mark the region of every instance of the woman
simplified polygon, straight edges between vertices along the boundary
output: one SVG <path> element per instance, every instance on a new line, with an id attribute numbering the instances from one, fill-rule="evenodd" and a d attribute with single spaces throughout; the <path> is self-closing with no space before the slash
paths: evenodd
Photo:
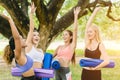
<path id="1" fill-rule="evenodd" d="M 14 58 L 15 58 L 16 66 L 22 70 L 22 76 L 21 80 L 36 80 L 34 75 L 34 71 L 32 65 L 33 67 L 33 61 L 30 57 L 25 55 L 25 46 L 26 48 L 25 40 L 22 38 L 17 30 L 15 25 L 12 19 L 4 15 L 0 15 L 9 21 L 13 37 L 11 37 L 9 41 L 9 45 L 6 46 L 4 51 L 4 55 L 3 57 L 5 61 L 9 64 L 11 64 L 13 59 Z"/>
<path id="2" fill-rule="evenodd" d="M 102 63 L 95 67 L 84 67 L 82 71 L 81 80 L 102 80 L 101 77 L 101 71 L 100 69 L 106 65 L 109 64 L 109 58 L 107 54 L 103 43 L 101 42 L 99 30 L 97 25 L 93 24 L 92 23 L 93 19 L 98 11 L 99 11 L 100 7 L 97 7 L 92 14 L 88 21 L 86 25 L 85 38 L 85 57 L 90 58 L 99 59 L 103 59 L 104 61 Z"/>
<path id="3" fill-rule="evenodd" d="M 30 19 L 30 29 L 28 33 L 28 35 L 26 41 L 27 47 L 25 48 L 26 54 L 27 55 L 33 59 L 34 63 L 33 67 L 36 68 L 42 68 L 42 64 L 44 57 L 44 55 L 42 49 L 38 49 L 37 47 L 40 40 L 39 34 L 36 29 L 35 31 L 34 28 L 33 15 L 35 13 L 36 7 L 35 8 L 34 3 L 32 3 L 31 6 Z"/>
<path id="4" fill-rule="evenodd" d="M 63 39 L 65 44 L 64 45 L 60 45 L 56 50 L 54 54 L 54 57 L 59 60 L 59 62 L 61 66 L 62 67 L 58 70 L 56 70 L 55 76 L 56 80 L 71 80 L 71 75 L 69 67 L 70 62 L 71 60 L 74 64 L 75 62 L 75 51 L 77 40 L 77 29 L 78 25 L 77 21 L 79 12 L 80 11 L 80 7 L 78 7 L 74 9 L 74 28 L 73 33 L 69 30 L 65 30 L 63 34 Z"/>

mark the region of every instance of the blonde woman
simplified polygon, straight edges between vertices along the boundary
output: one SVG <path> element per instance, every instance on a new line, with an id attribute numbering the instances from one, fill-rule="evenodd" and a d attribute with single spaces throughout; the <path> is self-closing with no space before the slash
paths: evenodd
<path id="1" fill-rule="evenodd" d="M 100 37 L 100 33 L 97 25 L 93 24 L 92 22 L 96 14 L 100 9 L 100 7 L 97 7 L 92 14 L 89 19 L 86 25 L 85 38 L 85 51 L 84 53 L 85 57 L 89 58 L 98 59 L 103 59 L 104 61 L 102 63 L 95 67 L 84 67 L 82 71 L 81 80 L 102 80 L 101 75 L 101 68 L 108 64 L 109 64 L 109 58 L 106 52 L 104 44 L 102 42 Z"/>

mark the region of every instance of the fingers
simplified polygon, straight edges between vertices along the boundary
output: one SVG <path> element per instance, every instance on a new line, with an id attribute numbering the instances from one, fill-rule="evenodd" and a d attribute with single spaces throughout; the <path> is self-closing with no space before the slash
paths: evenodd
<path id="1" fill-rule="evenodd" d="M 74 7 L 74 14 L 78 15 L 81 9 L 80 7 L 76 7 L 75 9 Z"/>
<path id="2" fill-rule="evenodd" d="M 36 8 L 33 2 L 31 4 L 31 13 L 34 13 L 36 10 Z"/>

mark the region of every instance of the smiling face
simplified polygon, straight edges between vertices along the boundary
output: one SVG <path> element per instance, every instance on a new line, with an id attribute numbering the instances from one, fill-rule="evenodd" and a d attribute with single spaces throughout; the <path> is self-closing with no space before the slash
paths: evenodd
<path id="1" fill-rule="evenodd" d="M 102 41 L 101 40 L 100 33 L 100 31 L 97 25 L 95 24 L 93 24 L 87 28 L 86 35 L 87 40 L 91 40 L 90 41 L 94 39 L 95 40 L 98 42 Z"/>
<path id="2" fill-rule="evenodd" d="M 94 31 L 92 27 L 89 27 L 87 30 L 87 36 L 89 40 L 91 40 L 95 38 L 96 34 L 95 29 Z"/>
<path id="3" fill-rule="evenodd" d="M 62 36 L 65 43 L 66 42 L 70 42 L 71 44 L 72 38 L 72 32 L 68 30 L 64 31 Z"/>
<path id="4" fill-rule="evenodd" d="M 38 44 L 40 40 L 39 34 L 36 30 L 35 32 L 34 30 L 32 40 L 33 44 L 37 45 Z"/>

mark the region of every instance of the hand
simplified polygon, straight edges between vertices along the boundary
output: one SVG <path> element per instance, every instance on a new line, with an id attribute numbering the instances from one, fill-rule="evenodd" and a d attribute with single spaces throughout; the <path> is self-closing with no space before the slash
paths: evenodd
<path id="1" fill-rule="evenodd" d="M 36 9 L 35 5 L 34 4 L 33 2 L 31 5 L 31 13 L 35 13 Z"/>
<path id="2" fill-rule="evenodd" d="M 75 9 L 74 7 L 74 15 L 78 15 L 81 9 L 80 7 L 76 7 Z"/>
<path id="3" fill-rule="evenodd" d="M 9 17 L 3 14 L 0 14 L 0 16 L 1 16 L 9 21 L 10 19 L 11 21 L 11 17 Z"/>

